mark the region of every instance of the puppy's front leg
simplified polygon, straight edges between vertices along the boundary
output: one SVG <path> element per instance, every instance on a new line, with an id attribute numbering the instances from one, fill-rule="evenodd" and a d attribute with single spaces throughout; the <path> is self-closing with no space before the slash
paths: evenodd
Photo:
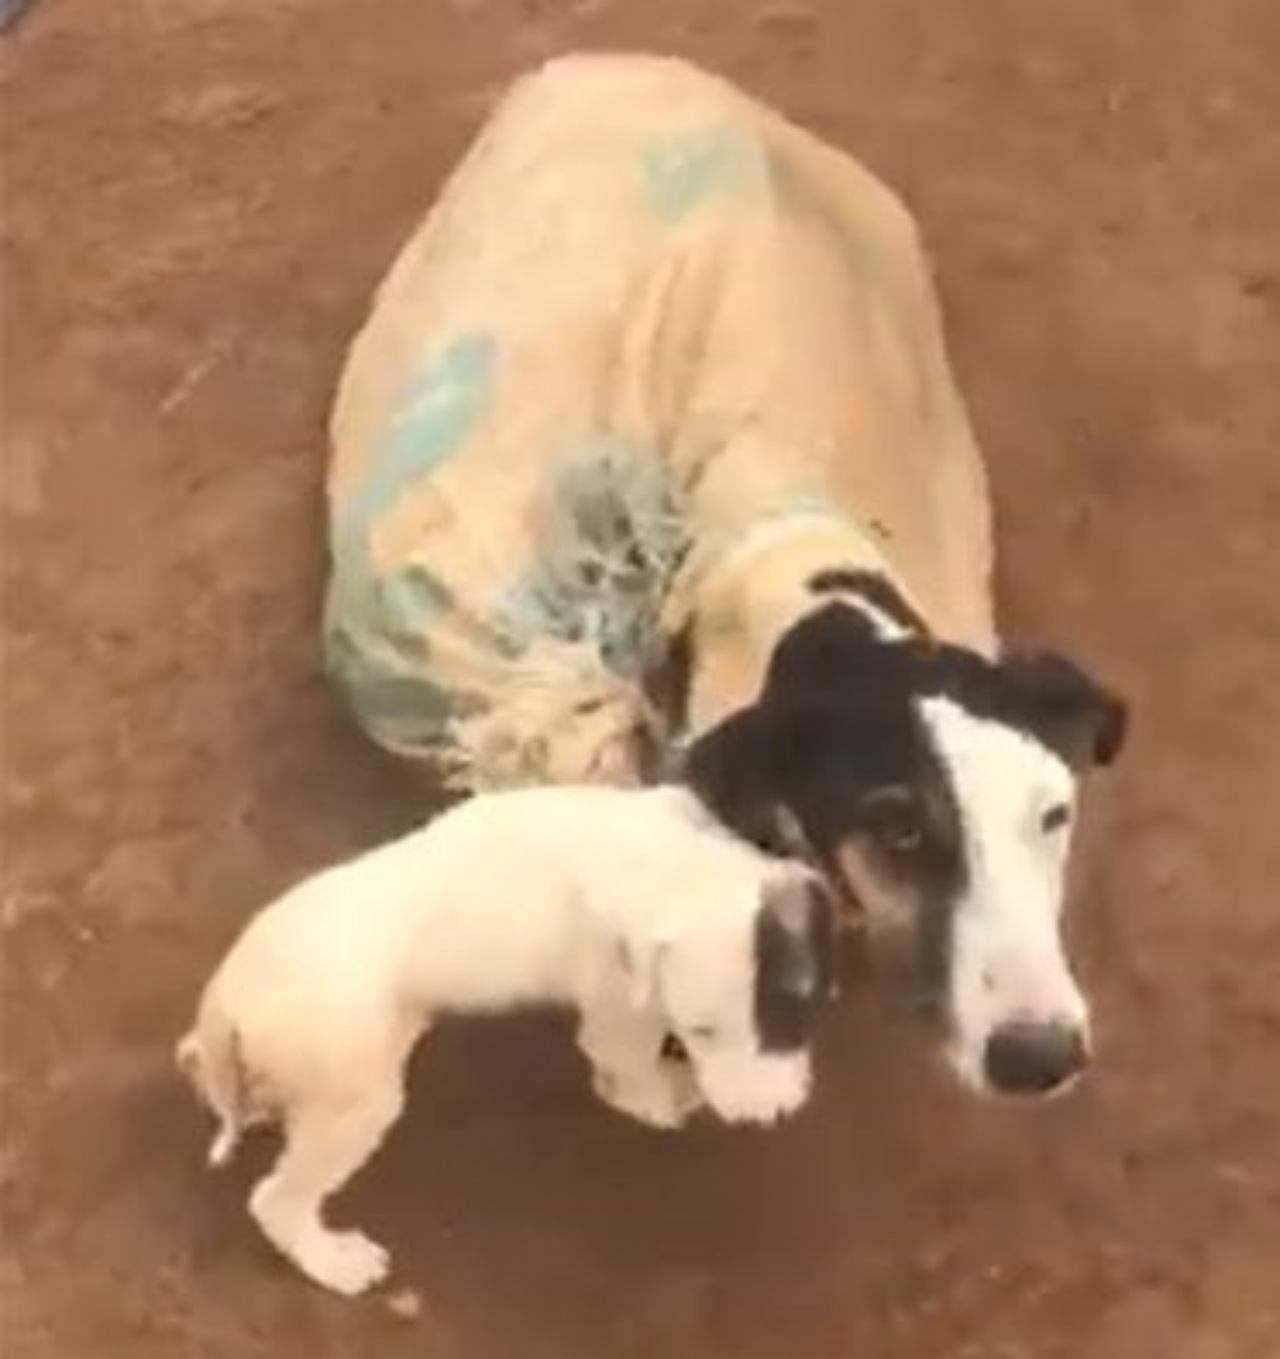
<path id="1" fill-rule="evenodd" d="M 355 1099 L 324 1099 L 289 1108 L 284 1118 L 285 1146 L 273 1171 L 256 1185 L 250 1199 L 250 1211 L 269 1240 L 315 1282 L 333 1291 L 353 1297 L 385 1279 L 389 1265 L 386 1249 L 357 1231 L 334 1231 L 324 1225 L 321 1214 L 324 1200 L 350 1178 L 370 1157 L 402 1110 L 403 1096 L 397 1073 L 390 1083 L 374 1083 Z"/>
<path id="2" fill-rule="evenodd" d="M 597 1095 L 608 1105 L 646 1124 L 663 1129 L 680 1127 L 703 1101 L 688 1065 L 662 1057 L 664 1030 L 652 1017 L 606 1003 L 583 1011 L 578 1036 L 579 1046 L 592 1066 L 593 1087 Z"/>

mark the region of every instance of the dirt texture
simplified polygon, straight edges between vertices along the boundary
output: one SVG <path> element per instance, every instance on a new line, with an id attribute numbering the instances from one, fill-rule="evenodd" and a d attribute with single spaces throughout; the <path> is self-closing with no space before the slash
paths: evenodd
<path id="1" fill-rule="evenodd" d="M 953 7 L 909 0 L 184 0 L 42 0 L 4 37 L 4 627 L 3 1330 L 5 1359 L 399 1359 L 1260 1359 L 1280 1353 L 1280 610 L 1280 12 L 1271 0 L 1005 0 Z M 673 1139 L 632 1127 L 593 1104 L 563 1034 L 539 1023 L 460 1027 L 422 1055 L 409 1119 L 340 1206 L 389 1241 L 414 1299 L 347 1304 L 321 1296 L 270 1257 L 243 1214 L 243 1191 L 264 1152 L 224 1178 L 202 1171 L 205 1129 L 168 1062 L 198 985 L 247 912 L 299 873 L 410 824 L 424 803 L 356 734 L 317 674 L 325 417 L 344 348 L 388 259 L 508 78 L 541 58 L 575 47 L 642 46 L 708 62 L 860 155 L 911 199 L 937 261 L 955 357 L 997 485 L 1006 634 L 1064 644 L 1128 692 L 1138 718 L 1129 757 L 1091 798 L 1071 920 L 1100 1027 L 1100 1065 L 1076 1096 L 1030 1112 L 977 1102 L 954 1089 L 892 992 L 864 989 L 832 1017 L 817 1100 L 795 1124 L 768 1136 L 707 1127 Z"/>

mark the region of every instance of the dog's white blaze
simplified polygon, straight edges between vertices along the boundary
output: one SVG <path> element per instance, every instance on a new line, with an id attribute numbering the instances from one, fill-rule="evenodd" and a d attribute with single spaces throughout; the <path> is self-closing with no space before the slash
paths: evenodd
<path id="1" fill-rule="evenodd" d="M 937 697 L 922 701 L 921 710 L 952 781 L 962 825 L 968 884 L 955 910 L 950 958 L 950 1003 L 953 1038 L 952 1058 L 961 1076 L 976 1085 L 984 1085 L 983 1060 L 986 1043 L 993 1030 L 1012 1020 L 1073 1025 L 1087 1038 L 1088 1008 L 1065 955 L 1060 926 L 1071 825 L 1045 830 L 1044 813 L 1059 805 L 1075 812 L 1075 779 L 1067 764 L 1036 741 L 1001 723 L 977 718 L 949 699 Z"/>

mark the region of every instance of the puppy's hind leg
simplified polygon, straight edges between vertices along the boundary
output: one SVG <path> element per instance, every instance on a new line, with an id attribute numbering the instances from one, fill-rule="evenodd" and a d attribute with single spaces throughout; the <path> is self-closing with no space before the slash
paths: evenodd
<path id="1" fill-rule="evenodd" d="M 325 1199 L 344 1184 L 371 1156 L 404 1107 L 400 1073 L 396 1071 L 392 1080 L 373 1083 L 356 1098 L 316 1100 L 289 1108 L 285 1122 L 285 1146 L 272 1172 L 257 1184 L 250 1197 L 250 1211 L 269 1240 L 317 1284 L 341 1294 L 355 1296 L 385 1279 L 390 1261 L 384 1248 L 358 1231 L 334 1231 L 325 1226 L 321 1215 Z"/>
<path id="2" fill-rule="evenodd" d="M 218 1121 L 206 1158 L 209 1168 L 220 1168 L 231 1160 L 246 1129 L 267 1120 L 266 1110 L 253 1108 L 248 1092 L 248 1078 L 242 1062 L 238 1036 L 231 1026 L 210 1021 L 203 1035 L 195 1030 L 180 1041 L 175 1052 L 177 1066 Z"/>

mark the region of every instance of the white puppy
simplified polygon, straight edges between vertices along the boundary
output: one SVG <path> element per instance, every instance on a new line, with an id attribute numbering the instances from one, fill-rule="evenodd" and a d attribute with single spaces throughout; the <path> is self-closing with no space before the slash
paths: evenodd
<path id="1" fill-rule="evenodd" d="M 387 1252 L 359 1232 L 332 1232 L 322 1223 L 322 1203 L 371 1156 L 402 1109 L 404 1069 L 412 1048 L 434 1018 L 447 1013 L 493 1013 L 549 1003 L 579 1011 L 578 1044 L 592 1067 L 594 1088 L 609 1104 L 653 1126 L 676 1127 L 703 1101 L 728 1121 L 770 1122 L 800 1107 L 810 1087 L 809 1031 L 815 1008 L 830 984 L 829 908 L 816 876 L 799 864 L 771 859 L 724 831 L 684 788 L 624 789 L 560 786 L 475 796 L 405 838 L 321 873 L 289 891 L 252 921 L 204 991 L 194 1028 L 178 1047 L 178 1062 L 220 1121 L 209 1161 L 225 1163 L 249 1124 L 278 1121 L 286 1138 L 278 1162 L 251 1192 L 250 1210 L 267 1237 L 314 1281 L 342 1293 L 355 1295 L 385 1277 Z M 684 1060 L 668 1057 L 672 1035 L 684 1050 Z"/>

